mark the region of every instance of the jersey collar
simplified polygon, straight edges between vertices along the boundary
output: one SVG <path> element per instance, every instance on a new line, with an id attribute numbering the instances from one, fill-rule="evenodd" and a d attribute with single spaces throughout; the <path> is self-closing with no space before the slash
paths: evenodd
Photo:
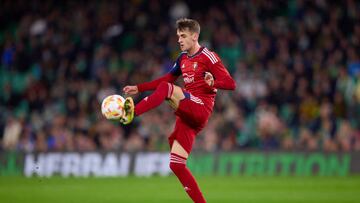
<path id="1" fill-rule="evenodd" d="M 201 53 L 204 48 L 204 47 L 201 46 L 198 51 L 194 54 L 192 55 L 188 55 L 187 53 L 188 58 L 193 58 Z"/>

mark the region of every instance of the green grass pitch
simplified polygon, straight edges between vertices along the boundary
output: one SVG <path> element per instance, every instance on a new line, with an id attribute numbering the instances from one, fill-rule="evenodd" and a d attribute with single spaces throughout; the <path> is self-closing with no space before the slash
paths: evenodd
<path id="1" fill-rule="evenodd" d="M 136 177 L 116 178 L 37 178 L 11 177 L 0 177 L 0 202 L 5 203 L 23 203 L 27 202 L 46 203 L 140 203 L 184 203 L 191 202 L 175 177 L 160 177 L 140 178 Z M 201 186 L 208 203 L 312 203 L 360 203 L 360 176 L 340 177 L 221 177 L 217 176 L 213 177 L 198 177 L 198 181 Z"/>

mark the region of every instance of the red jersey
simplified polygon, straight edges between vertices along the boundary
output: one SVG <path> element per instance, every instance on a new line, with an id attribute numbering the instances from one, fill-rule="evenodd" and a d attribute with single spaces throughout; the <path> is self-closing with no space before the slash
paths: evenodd
<path id="1" fill-rule="evenodd" d="M 144 83 L 138 85 L 138 90 L 141 92 L 149 90 L 153 90 L 163 81 L 171 82 L 172 83 L 182 74 L 184 82 L 185 86 L 184 89 L 192 95 L 199 98 L 203 101 L 206 106 L 212 110 L 216 94 L 216 89 L 235 90 L 235 83 L 234 81 L 216 53 L 209 51 L 206 47 L 201 47 L 197 53 L 191 56 L 190 56 L 185 52 L 181 53 L 177 59 L 173 67 L 168 74 L 156 80 L 150 82 Z M 214 84 L 211 88 L 204 80 L 205 72 L 209 72 L 213 75 L 214 79 Z"/>

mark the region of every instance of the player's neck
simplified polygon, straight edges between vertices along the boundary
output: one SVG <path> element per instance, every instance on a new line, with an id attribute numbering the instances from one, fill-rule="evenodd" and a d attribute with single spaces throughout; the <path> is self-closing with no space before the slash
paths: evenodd
<path id="1" fill-rule="evenodd" d="M 190 49 L 189 49 L 187 54 L 190 56 L 191 56 L 197 53 L 201 47 L 198 42 Z"/>

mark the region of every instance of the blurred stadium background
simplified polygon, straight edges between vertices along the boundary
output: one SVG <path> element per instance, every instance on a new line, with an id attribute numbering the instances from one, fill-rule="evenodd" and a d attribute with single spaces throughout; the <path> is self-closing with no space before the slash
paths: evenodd
<path id="1" fill-rule="evenodd" d="M 100 102 L 107 94 L 121 94 L 122 86 L 151 80 L 167 72 L 179 53 L 173 22 L 180 17 L 192 17 L 201 23 L 201 44 L 218 53 L 237 83 L 236 92 L 218 92 L 215 110 L 207 126 L 198 137 L 189 165 L 198 177 L 210 202 L 359 202 L 360 170 L 360 2 L 355 0 L 334 1 L 318 0 L 313 1 L 301 0 L 186 1 L 135 0 L 129 1 L 41 1 L 1 0 L 0 5 L 0 142 L 0 198 L 2 202 L 123 202 L 188 202 L 187 197 L 174 177 L 169 177 L 167 136 L 172 132 L 175 116 L 166 104 L 138 118 L 134 124 L 126 127 L 105 120 L 100 113 Z M 63 176 L 116 176 L 116 178 L 59 178 Z M 144 94 L 137 96 L 136 100 L 143 98 Z"/>

